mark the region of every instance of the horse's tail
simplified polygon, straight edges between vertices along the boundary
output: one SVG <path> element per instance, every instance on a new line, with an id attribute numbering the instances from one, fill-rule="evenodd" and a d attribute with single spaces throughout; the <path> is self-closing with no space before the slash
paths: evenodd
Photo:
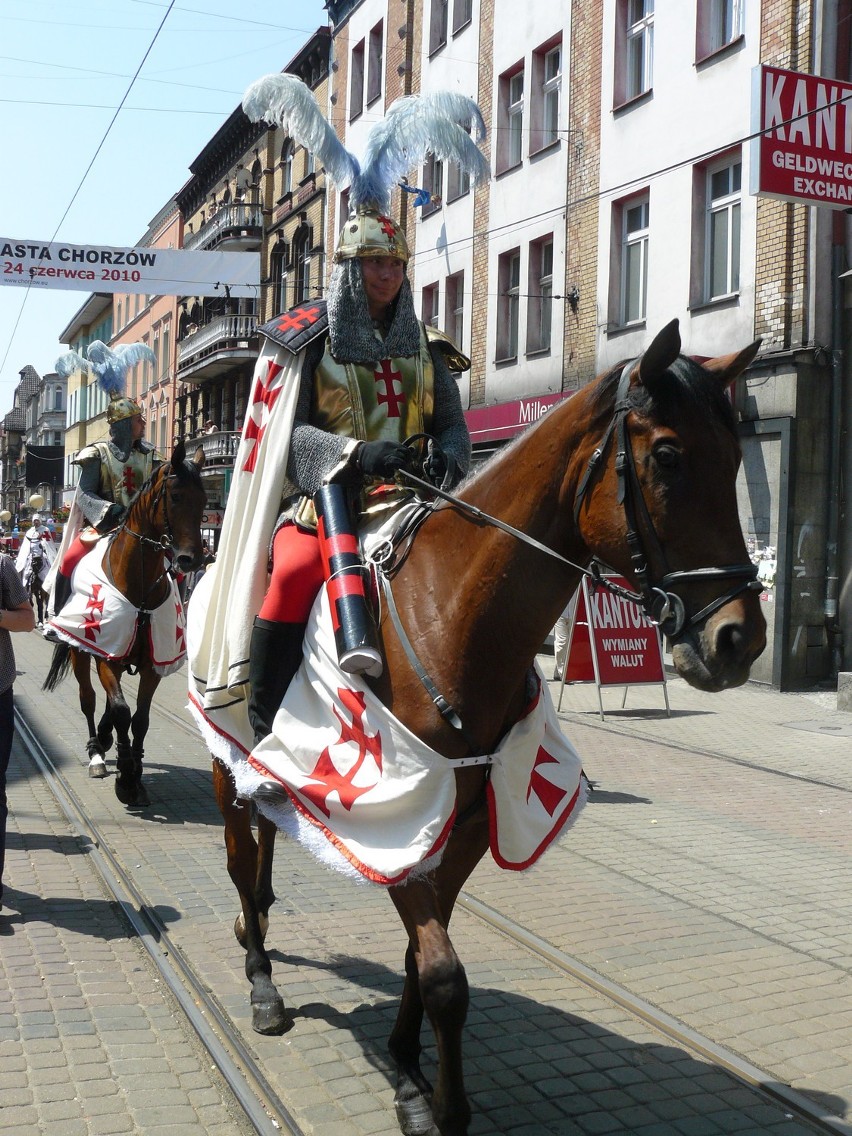
<path id="1" fill-rule="evenodd" d="M 67 675 L 70 668 L 70 647 L 67 643 L 61 642 L 54 647 L 53 659 L 49 670 L 42 687 L 45 691 L 53 691 Z"/>

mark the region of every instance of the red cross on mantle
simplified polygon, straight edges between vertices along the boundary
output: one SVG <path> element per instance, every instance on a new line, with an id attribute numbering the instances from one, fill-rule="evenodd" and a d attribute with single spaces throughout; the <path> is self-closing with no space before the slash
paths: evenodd
<path id="1" fill-rule="evenodd" d="M 317 320 L 320 314 L 320 309 L 316 307 L 309 308 L 299 307 L 283 315 L 278 322 L 277 329 L 283 331 L 299 330 L 312 324 Z"/>
<path id="2" fill-rule="evenodd" d="M 380 366 L 374 370 L 374 378 L 376 383 L 384 381 L 385 385 L 385 393 L 377 393 L 377 401 L 379 405 L 386 404 L 388 408 L 387 414 L 388 418 L 400 418 L 399 406 L 406 402 L 406 397 L 401 391 L 397 392 L 395 385 L 395 380 L 402 380 L 401 372 L 393 370 L 391 360 L 386 359 L 381 361 Z"/>
<path id="3" fill-rule="evenodd" d="M 273 389 L 273 384 L 282 370 L 281 366 L 270 359 L 266 361 L 266 376 L 257 375 L 253 393 L 249 419 L 245 429 L 245 441 L 254 440 L 255 444 L 252 448 L 243 467 L 243 471 L 251 473 L 255 470 L 259 448 L 273 407 L 281 393 L 281 385 Z"/>
<path id="4" fill-rule="evenodd" d="M 534 766 L 531 774 L 526 798 L 528 803 L 533 792 L 551 817 L 567 794 L 566 790 L 554 784 L 543 776 L 539 767 L 549 764 L 558 764 L 557 759 L 548 753 L 544 748 L 540 747 L 537 753 Z"/>
<path id="5" fill-rule="evenodd" d="M 87 615 L 83 622 L 82 628 L 87 640 L 95 642 L 101 630 L 101 619 L 103 614 L 104 600 L 100 595 L 102 584 L 93 584 L 89 598 L 86 604 Z"/>
<path id="6" fill-rule="evenodd" d="M 378 784 L 382 769 L 381 734 L 367 735 L 362 721 L 365 710 L 364 694 L 341 688 L 338 694 L 345 707 L 352 715 L 352 723 L 345 722 L 336 708 L 332 708 L 341 725 L 341 733 L 336 745 L 352 743 L 359 749 L 357 757 L 346 774 L 340 772 L 334 764 L 328 746 L 324 749 L 310 777 L 319 783 L 300 786 L 298 792 L 328 817 L 331 813 L 326 801 L 331 792 L 337 791 L 341 805 L 349 812 L 359 796 L 367 792 Z M 373 784 L 356 787 L 353 783 L 368 753 L 372 756 L 379 775 Z"/>

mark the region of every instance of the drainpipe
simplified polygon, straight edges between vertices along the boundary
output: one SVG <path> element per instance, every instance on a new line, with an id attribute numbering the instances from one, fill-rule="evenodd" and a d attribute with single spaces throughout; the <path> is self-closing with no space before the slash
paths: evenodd
<path id="1" fill-rule="evenodd" d="M 840 277 L 844 269 L 844 247 L 836 242 L 832 247 L 832 356 L 830 401 L 828 483 L 826 529 L 826 567 L 824 613 L 832 680 L 836 682 L 838 674 L 842 668 L 843 648 L 838 603 L 839 581 L 839 541 L 841 498 L 840 481 L 844 344 L 843 335 L 843 284 Z"/>

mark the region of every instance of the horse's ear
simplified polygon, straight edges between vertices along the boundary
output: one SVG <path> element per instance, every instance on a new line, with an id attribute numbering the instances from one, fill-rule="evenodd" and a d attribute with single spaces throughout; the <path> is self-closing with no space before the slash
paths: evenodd
<path id="1" fill-rule="evenodd" d="M 183 465 L 186 455 L 185 444 L 181 439 L 175 445 L 172 452 L 170 463 L 173 470 Z"/>
<path id="2" fill-rule="evenodd" d="M 639 361 L 637 381 L 645 385 L 651 383 L 666 371 L 677 358 L 681 348 L 681 341 L 679 333 L 679 322 L 676 317 L 658 333 L 641 357 Z"/>
<path id="3" fill-rule="evenodd" d="M 758 339 L 752 344 L 738 352 L 705 361 L 702 365 L 704 369 L 716 375 L 727 388 L 749 365 L 756 356 L 762 341 Z"/>
<path id="4" fill-rule="evenodd" d="M 203 446 L 199 446 L 196 450 L 193 459 L 194 464 L 200 469 L 205 465 L 205 455 Z"/>

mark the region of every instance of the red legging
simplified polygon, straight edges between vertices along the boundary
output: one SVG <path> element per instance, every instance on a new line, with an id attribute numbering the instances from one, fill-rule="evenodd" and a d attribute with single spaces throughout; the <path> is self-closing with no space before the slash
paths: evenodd
<path id="1" fill-rule="evenodd" d="M 289 523 L 281 527 L 273 539 L 272 554 L 273 565 L 270 584 L 259 613 L 259 618 L 276 622 L 306 624 L 315 599 L 324 581 L 323 567 L 317 535 L 299 528 L 295 524 Z"/>

